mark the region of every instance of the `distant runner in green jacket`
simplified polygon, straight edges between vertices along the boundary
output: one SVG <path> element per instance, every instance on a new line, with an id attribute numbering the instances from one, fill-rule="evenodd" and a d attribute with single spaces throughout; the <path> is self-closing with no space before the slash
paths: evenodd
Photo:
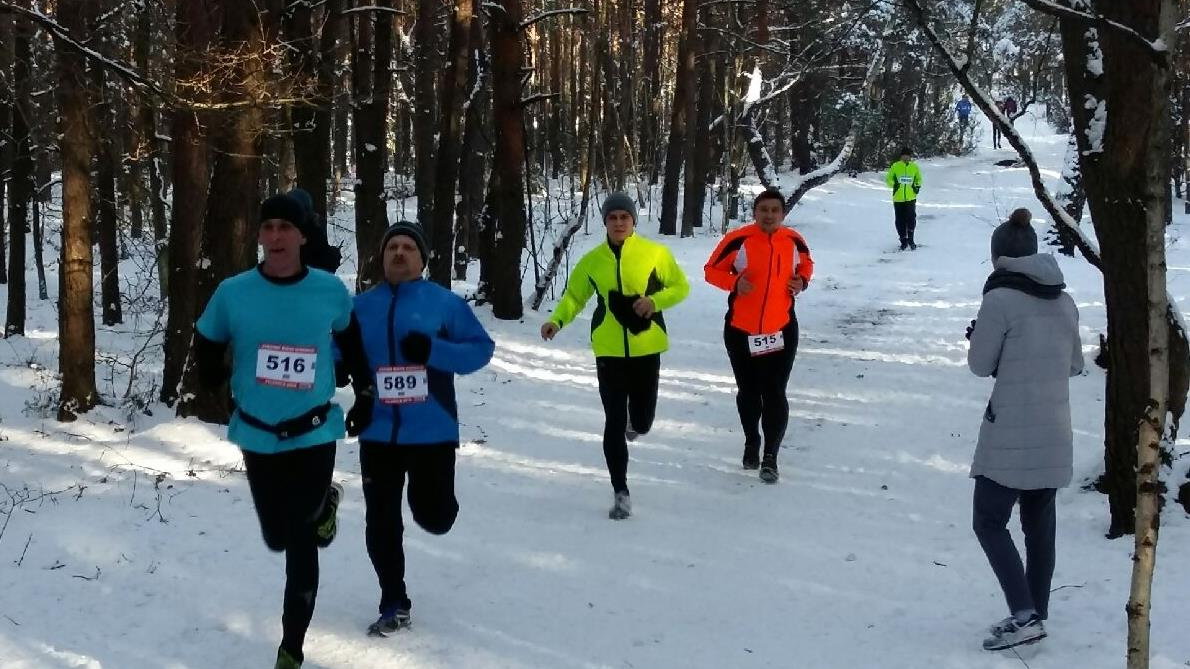
<path id="1" fill-rule="evenodd" d="M 900 250 L 917 249 L 914 236 L 916 224 L 916 200 L 922 185 L 922 175 L 917 163 L 912 161 L 912 150 L 906 146 L 901 149 L 898 160 L 892 164 L 886 174 L 886 184 L 892 189 L 896 229 L 900 242 Z"/>

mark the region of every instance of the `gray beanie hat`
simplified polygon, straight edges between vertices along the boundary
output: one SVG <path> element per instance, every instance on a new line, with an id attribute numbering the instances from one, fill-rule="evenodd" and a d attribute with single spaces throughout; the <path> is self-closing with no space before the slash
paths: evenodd
<path id="1" fill-rule="evenodd" d="M 990 249 L 993 261 L 1000 257 L 1009 257 L 1013 258 L 1033 255 L 1038 252 L 1037 236 L 1031 224 L 1031 213 L 1028 209 L 1020 208 L 1012 213 L 1008 220 L 998 226 L 994 231 L 991 237 Z"/>
<path id="2" fill-rule="evenodd" d="M 380 246 L 380 253 L 383 255 L 384 250 L 391 238 L 397 235 L 405 235 L 411 237 L 414 241 L 418 249 L 424 265 L 428 263 L 428 246 L 422 229 L 418 224 L 408 221 L 398 221 L 390 226 L 385 232 L 382 238 Z"/>
<path id="3" fill-rule="evenodd" d="M 635 224 L 638 220 L 638 213 L 635 202 L 630 196 L 622 192 L 616 192 L 607 196 L 601 207 L 601 216 L 606 221 L 607 216 L 614 211 L 620 210 L 627 211 L 632 217 Z"/>

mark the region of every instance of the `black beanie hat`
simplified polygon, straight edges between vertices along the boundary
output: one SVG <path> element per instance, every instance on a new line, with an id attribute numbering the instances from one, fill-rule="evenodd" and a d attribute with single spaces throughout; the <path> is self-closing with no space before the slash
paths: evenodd
<path id="1" fill-rule="evenodd" d="M 1031 212 L 1024 208 L 1019 208 L 1012 213 L 1008 220 L 998 226 L 994 231 L 991 237 L 991 254 L 993 261 L 1000 257 L 1009 257 L 1013 258 L 1033 255 L 1038 252 L 1037 236 L 1031 224 Z"/>
<path id="2" fill-rule="evenodd" d="M 285 220 L 291 223 L 301 231 L 303 235 L 308 237 L 308 219 L 306 210 L 298 201 L 288 195 L 278 194 L 270 197 L 263 201 L 260 208 L 260 222 L 275 219 Z"/>
<path id="3" fill-rule="evenodd" d="M 380 253 L 383 255 L 384 250 L 391 238 L 397 235 L 405 235 L 411 237 L 414 241 L 418 249 L 424 264 L 428 264 L 428 246 L 422 229 L 418 224 L 408 221 L 403 220 L 392 224 L 385 232 L 382 238 L 380 246 Z"/>
<path id="4" fill-rule="evenodd" d="M 898 155 L 898 156 L 903 155 L 907 155 L 911 157 L 913 156 L 913 152 L 910 146 L 902 146 Z"/>

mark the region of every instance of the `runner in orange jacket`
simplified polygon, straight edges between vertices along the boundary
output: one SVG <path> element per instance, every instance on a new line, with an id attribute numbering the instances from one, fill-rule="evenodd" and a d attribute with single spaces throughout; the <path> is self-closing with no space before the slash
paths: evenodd
<path id="1" fill-rule="evenodd" d="M 768 189 L 757 196 L 754 202 L 755 222 L 731 232 L 719 243 L 704 267 L 706 281 L 729 292 L 724 332 L 724 340 L 737 385 L 736 403 L 745 437 L 743 464 L 744 469 L 760 469 L 760 478 L 767 483 L 775 483 L 779 477 L 776 459 L 788 423 L 788 402 L 785 392 L 798 344 L 798 324 L 795 312 L 796 298 L 808 285 L 813 273 L 813 262 L 808 246 L 800 233 L 784 224 L 784 198 L 778 189 Z M 760 456 L 762 430 L 764 451 L 762 463 Z"/>

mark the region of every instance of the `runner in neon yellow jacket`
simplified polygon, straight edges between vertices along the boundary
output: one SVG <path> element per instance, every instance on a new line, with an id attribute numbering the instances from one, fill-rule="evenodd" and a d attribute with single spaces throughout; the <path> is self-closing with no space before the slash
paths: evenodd
<path id="1" fill-rule="evenodd" d="M 900 250 L 917 249 L 914 237 L 916 225 L 916 200 L 922 186 L 922 175 L 918 164 L 912 161 L 912 150 L 908 147 L 903 147 L 899 155 L 899 159 L 892 164 L 886 174 L 886 184 L 892 189 L 896 228 L 900 242 Z"/>
<path id="2" fill-rule="evenodd" d="M 691 290 L 685 276 L 667 247 L 635 234 L 636 208 L 632 198 L 617 192 L 606 199 L 601 209 L 607 229 L 607 241 L 585 254 L 575 266 L 557 308 L 541 328 L 542 339 L 550 340 L 580 313 L 593 294 L 598 299 L 591 323 L 591 343 L 595 354 L 599 389 L 605 413 L 603 445 L 615 498 L 608 517 L 616 520 L 629 517 L 631 508 L 626 480 L 628 457 L 627 442 L 649 431 L 655 414 L 661 353 L 669 348 L 663 312 L 681 302 Z"/>

